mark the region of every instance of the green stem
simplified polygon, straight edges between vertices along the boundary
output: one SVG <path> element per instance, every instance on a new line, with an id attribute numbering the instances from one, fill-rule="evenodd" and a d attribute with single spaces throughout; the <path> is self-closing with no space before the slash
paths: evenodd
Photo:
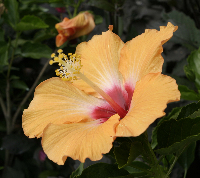
<path id="1" fill-rule="evenodd" d="M 17 43 L 20 35 L 21 33 L 22 32 L 17 32 L 15 41 L 14 48 L 12 53 L 11 60 L 8 67 L 7 78 L 8 79 L 10 75 L 10 72 L 14 58 L 15 52 L 17 47 Z"/>
<path id="2" fill-rule="evenodd" d="M 10 84 L 9 77 L 6 81 L 6 97 L 7 111 L 5 119 L 6 119 L 7 134 L 8 136 L 11 132 L 10 124 L 11 122 L 11 111 L 10 96 Z"/>
<path id="3" fill-rule="evenodd" d="M 77 14 L 78 9 L 82 1 L 83 0 L 78 0 L 78 3 L 74 5 L 74 11 L 73 16 L 74 18 Z"/>
<path id="4" fill-rule="evenodd" d="M 40 72 L 34 83 L 26 95 L 22 101 L 19 105 L 13 117 L 12 122 L 12 129 L 13 129 L 17 118 L 20 112 L 22 107 L 26 102 L 30 96 L 33 92 L 40 79 L 44 73 L 46 69 L 49 64 L 49 60 L 47 60 L 47 61 Z"/>
<path id="5" fill-rule="evenodd" d="M 10 62 L 8 68 L 8 70 L 6 80 L 6 98 L 7 108 L 6 112 L 7 111 L 5 119 L 6 119 L 7 132 L 8 136 L 10 134 L 12 129 L 11 126 L 11 107 L 10 92 L 10 73 L 12 65 L 14 59 L 15 53 L 17 47 L 17 43 L 20 35 L 21 33 L 22 32 L 17 32 L 15 42 L 13 49 L 13 50 Z"/>
<path id="6" fill-rule="evenodd" d="M 175 158 L 167 173 L 165 176 L 165 178 L 169 178 L 168 177 L 170 174 L 174 166 L 178 159 L 178 156 L 175 156 Z"/>
<path id="7" fill-rule="evenodd" d="M 154 152 L 148 140 L 148 136 L 147 132 L 144 132 L 144 133 L 137 137 L 132 137 L 133 143 L 135 142 L 138 148 L 136 149 L 141 150 L 141 155 L 143 156 L 143 160 L 148 163 L 151 168 L 151 174 L 148 174 L 151 176 L 155 178 L 163 178 L 165 174 L 164 173 L 161 168 Z"/>
<path id="8" fill-rule="evenodd" d="M 0 92 L 0 104 L 5 118 L 7 113 L 7 112 L 5 104 L 3 100 L 3 98 Z"/>
<path id="9" fill-rule="evenodd" d="M 159 159 L 158 158 L 158 163 L 160 163 L 164 157 L 164 155 L 161 155 Z"/>
<path id="10" fill-rule="evenodd" d="M 69 9 L 69 6 L 67 4 L 66 9 L 71 20 L 72 16 L 73 17 Z"/>

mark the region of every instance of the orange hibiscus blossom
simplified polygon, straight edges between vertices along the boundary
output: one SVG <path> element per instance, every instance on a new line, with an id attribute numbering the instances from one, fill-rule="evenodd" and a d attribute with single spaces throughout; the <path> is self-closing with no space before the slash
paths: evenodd
<path id="1" fill-rule="evenodd" d="M 91 32 L 95 27 L 94 18 L 93 20 L 93 15 L 86 11 L 77 15 L 77 16 L 71 19 L 69 19 L 66 17 L 64 18 L 62 22 L 55 25 L 55 27 L 57 30 L 59 34 L 56 37 L 56 46 L 59 47 L 63 44 L 68 40 L 76 38 L 87 34 Z"/>
<path id="2" fill-rule="evenodd" d="M 87 157 L 94 161 L 102 158 L 102 154 L 110 152 L 115 137 L 123 137 L 138 136 L 144 132 L 149 126 L 153 122 L 158 118 L 164 116 L 167 103 L 180 100 L 180 94 L 175 80 L 168 76 L 161 74 L 162 66 L 164 61 L 161 55 L 163 50 L 162 45 L 172 37 L 173 33 L 177 28 L 170 23 L 165 27 L 160 27 L 160 31 L 154 30 L 147 30 L 142 34 L 124 44 L 119 37 L 110 30 L 99 35 L 94 36 L 90 41 L 79 44 L 76 49 L 76 54 L 68 54 L 69 58 L 58 49 L 58 56 L 52 55 L 53 59 L 50 64 L 57 63 L 61 66 L 55 73 L 62 78 L 57 77 L 51 78 L 43 82 L 36 88 L 34 98 L 30 104 L 29 108 L 24 110 L 23 117 L 23 129 L 25 134 L 31 138 L 36 137 L 42 137 L 42 144 L 44 151 L 50 159 L 58 164 L 62 165 L 68 156 L 84 162 Z M 82 80 L 75 80 L 78 78 Z"/>

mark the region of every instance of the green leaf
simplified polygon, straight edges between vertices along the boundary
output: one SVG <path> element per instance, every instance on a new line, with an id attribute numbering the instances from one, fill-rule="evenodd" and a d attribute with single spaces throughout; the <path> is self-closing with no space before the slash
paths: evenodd
<path id="1" fill-rule="evenodd" d="M 38 31 L 35 35 L 33 40 L 35 41 L 33 42 L 41 42 L 45 40 L 56 36 L 58 34 L 53 32 L 52 33 L 45 30 L 42 30 Z"/>
<path id="2" fill-rule="evenodd" d="M 199 49 L 192 52 L 187 59 L 188 63 L 187 71 L 191 71 L 190 72 L 188 75 L 189 79 L 193 79 L 193 80 L 195 83 L 196 87 L 200 90 L 200 69 L 199 71 L 200 67 L 200 47 Z"/>
<path id="3" fill-rule="evenodd" d="M 26 15 L 26 17 L 25 15 L 17 25 L 17 28 L 15 28 L 19 31 L 33 30 L 36 29 L 48 28 L 49 26 L 42 20 L 38 17 L 31 15 Z"/>
<path id="4" fill-rule="evenodd" d="M 103 23 L 103 17 L 99 15 L 94 15 L 94 20 L 96 25 Z"/>
<path id="5" fill-rule="evenodd" d="M 158 145 L 158 143 L 157 139 L 158 133 L 157 133 L 160 126 L 163 122 L 171 119 L 180 120 L 180 119 L 188 117 L 193 118 L 200 117 L 200 102 L 196 103 L 192 103 L 188 105 L 181 108 L 182 107 L 176 108 L 175 108 L 166 116 L 162 118 L 154 129 L 152 135 L 152 140 L 151 145 L 153 149 Z"/>
<path id="6" fill-rule="evenodd" d="M 200 45 L 200 30 L 197 29 L 194 21 L 188 16 L 181 12 L 174 10 L 172 12 L 165 14 L 164 13 L 164 18 L 168 21 L 172 21 L 173 24 L 178 26 L 178 30 L 174 33 L 172 40 L 183 45 L 187 47 L 191 50 L 197 49 Z"/>
<path id="7" fill-rule="evenodd" d="M 190 100 L 194 100 L 199 101 L 200 99 L 200 94 L 195 92 L 196 91 L 190 90 L 187 86 L 181 85 L 179 85 L 178 88 L 181 93 L 181 99 Z"/>
<path id="8" fill-rule="evenodd" d="M 52 3 L 57 2 L 61 2 L 64 0 L 20 0 L 23 1 L 21 2 L 25 4 L 34 3 Z"/>
<path id="9" fill-rule="evenodd" d="M 0 30 L 0 42 L 3 42 L 4 40 L 4 32 L 1 28 Z"/>
<path id="10" fill-rule="evenodd" d="M 181 120 L 180 119 L 188 117 L 193 118 L 199 117 L 200 117 L 200 115 L 195 115 L 195 117 L 194 116 L 194 114 L 198 112 L 200 108 L 200 101 L 197 103 L 193 103 L 189 104 L 186 106 L 182 107 L 180 112 L 177 118 L 177 120 Z"/>
<path id="11" fill-rule="evenodd" d="M 8 65 L 8 47 L 9 47 L 8 43 L 0 41 L 0 71 L 2 71 L 3 67 L 6 65 Z"/>
<path id="12" fill-rule="evenodd" d="M 165 121 L 171 119 L 176 119 L 178 116 L 181 110 L 181 108 L 173 108 L 173 110 L 166 116 L 165 116 L 162 118 L 154 129 L 152 133 L 152 139 L 151 146 L 153 150 L 158 144 L 157 139 L 157 132 L 160 125 Z"/>
<path id="13" fill-rule="evenodd" d="M 192 69 L 193 68 L 191 68 L 187 65 L 185 66 L 184 67 L 184 71 L 186 75 L 186 76 L 190 81 L 194 82 L 195 80 L 195 75 Z"/>
<path id="14" fill-rule="evenodd" d="M 175 120 L 173 119 L 163 122 L 158 129 L 157 136 L 158 144 L 160 148 L 161 149 L 156 150 L 157 153 L 165 155 L 175 153 L 178 155 L 191 143 L 200 139 L 200 117 L 194 119 L 188 118 L 181 119 L 179 120 Z"/>
<path id="15" fill-rule="evenodd" d="M 145 171 L 149 172 L 151 168 L 151 167 L 146 164 L 143 162 L 137 161 L 133 161 L 135 162 L 132 162 L 129 166 L 138 170 L 142 171 L 146 172 Z"/>
<path id="16" fill-rule="evenodd" d="M 71 5 L 75 4 L 74 0 L 64 0 L 62 1 L 66 4 L 64 5 Z"/>
<path id="17" fill-rule="evenodd" d="M 47 45 L 39 43 L 32 43 L 29 42 L 25 43 L 22 47 L 22 56 L 27 57 L 33 58 L 35 59 L 39 59 L 43 57 L 46 58 L 50 58 L 52 51 Z"/>
<path id="18" fill-rule="evenodd" d="M 123 142 L 119 147 L 115 147 L 114 149 L 114 153 L 116 161 L 117 161 L 118 167 L 120 170 L 123 167 L 128 165 L 134 160 L 141 154 L 140 150 L 137 149 L 137 147 L 135 147 L 134 143 L 127 142 Z"/>
<path id="19" fill-rule="evenodd" d="M 39 174 L 39 178 L 43 178 L 54 177 L 58 175 L 58 172 L 53 170 L 46 170 L 44 171 Z"/>
<path id="20" fill-rule="evenodd" d="M 132 150 L 136 151 L 136 149 L 138 153 L 139 151 L 141 156 L 142 155 L 143 160 L 148 163 L 150 164 L 148 165 L 154 165 L 155 162 L 154 155 L 155 157 L 154 153 L 151 152 L 152 150 L 148 140 L 148 136 L 146 132 L 145 132 L 139 136 L 135 137 L 133 137 L 131 138 L 133 143 L 133 148 Z"/>
<path id="21" fill-rule="evenodd" d="M 103 9 L 107 11 L 114 12 L 115 10 L 114 3 L 112 3 L 106 0 L 90 0 L 88 4 L 92 6 L 96 6 L 95 7 Z"/>
<path id="22" fill-rule="evenodd" d="M 79 167 L 73 172 L 72 173 L 70 177 L 70 178 L 74 178 L 82 174 L 82 173 L 84 169 L 84 163 L 80 163 Z"/>
<path id="23" fill-rule="evenodd" d="M 18 4 L 17 0 L 4 0 L 4 4 L 7 10 L 6 14 L 5 12 L 5 17 L 6 19 L 13 29 L 16 29 L 16 26 L 19 21 L 19 15 Z"/>
<path id="24" fill-rule="evenodd" d="M 77 177 L 80 178 L 106 178 L 120 176 L 124 176 L 129 174 L 126 170 L 122 169 L 118 169 L 118 166 L 113 164 L 100 163 L 96 163 L 98 164 L 95 164 L 91 166 L 90 166 L 84 170 L 80 176 Z"/>
<path id="25" fill-rule="evenodd" d="M 13 80 L 11 83 L 12 87 L 15 88 L 16 88 L 28 91 L 29 89 L 25 82 L 20 80 Z"/>
<path id="26" fill-rule="evenodd" d="M 25 152 L 31 148 L 34 144 L 34 140 L 29 139 L 29 138 L 24 135 L 14 134 L 10 135 L 8 135 L 4 137 L 2 143 L 2 147 L 3 149 L 7 149 L 11 154 L 21 154 Z"/>
<path id="27" fill-rule="evenodd" d="M 191 143 L 181 155 L 178 160 L 178 162 L 182 167 L 183 169 L 187 171 L 190 166 L 194 160 L 195 156 L 195 154 L 196 142 L 192 142 L 194 143 Z"/>

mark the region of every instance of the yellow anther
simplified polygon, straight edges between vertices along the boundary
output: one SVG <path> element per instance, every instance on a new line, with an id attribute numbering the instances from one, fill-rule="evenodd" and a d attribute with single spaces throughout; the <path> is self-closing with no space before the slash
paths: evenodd
<path id="1" fill-rule="evenodd" d="M 61 54 L 60 53 L 58 57 L 62 59 L 64 56 L 62 53 Z"/>
<path id="2" fill-rule="evenodd" d="M 54 63 L 58 63 L 58 64 L 60 67 L 60 69 L 55 70 L 56 75 L 60 77 L 64 80 L 67 81 L 76 80 L 78 79 L 77 76 L 78 75 L 80 74 L 80 70 L 82 66 L 81 64 L 80 55 L 69 53 L 68 56 L 64 54 L 62 49 L 60 49 L 56 52 L 58 52 L 58 56 L 57 57 L 54 53 L 50 56 L 54 59 L 52 60 L 50 60 L 49 64 L 52 65 Z M 69 60 L 68 58 L 69 56 Z"/>
<path id="3" fill-rule="evenodd" d="M 51 56 L 51 58 L 55 57 L 55 53 L 52 53 Z"/>
<path id="4" fill-rule="evenodd" d="M 57 49 L 59 50 L 56 52 L 61 53 L 64 51 L 62 49 Z"/>
<path id="5" fill-rule="evenodd" d="M 59 58 L 58 57 L 54 57 L 54 61 L 59 61 Z"/>
<path id="6" fill-rule="evenodd" d="M 55 62 L 52 60 L 50 60 L 49 63 L 51 65 Z"/>

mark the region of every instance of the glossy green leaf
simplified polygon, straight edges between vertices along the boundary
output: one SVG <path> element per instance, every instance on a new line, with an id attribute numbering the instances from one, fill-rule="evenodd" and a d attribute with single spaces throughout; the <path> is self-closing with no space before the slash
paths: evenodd
<path id="1" fill-rule="evenodd" d="M 152 177 L 151 167 L 144 163 L 144 162 L 139 161 L 135 161 L 131 163 L 130 166 L 125 166 L 124 169 L 125 169 L 131 174 L 124 176 L 120 176 L 116 178 L 130 178 L 137 177 L 144 178 L 148 178 Z"/>
<path id="2" fill-rule="evenodd" d="M 52 52 L 51 47 L 50 49 L 47 45 L 39 43 L 32 43 L 29 42 L 25 43 L 22 47 L 21 52 L 22 50 L 22 56 L 27 57 L 33 58 L 35 59 L 39 59 L 43 57 L 46 58 L 50 58 Z"/>
<path id="3" fill-rule="evenodd" d="M 200 94 L 194 91 L 189 89 L 188 87 L 183 85 L 179 85 L 178 88 L 181 93 L 181 99 L 199 101 L 200 99 Z"/>
<path id="4" fill-rule="evenodd" d="M 4 0 L 4 4 L 7 10 L 6 14 L 5 12 L 5 17 L 6 19 L 13 29 L 16 29 L 16 26 L 19 21 L 19 14 L 18 5 L 18 1 L 16 0 Z"/>
<path id="5" fill-rule="evenodd" d="M 200 101 L 197 103 L 191 103 L 186 106 L 182 107 L 180 112 L 177 118 L 177 120 L 181 120 L 180 119 L 188 117 L 193 118 L 200 117 L 200 113 L 199 115 L 193 115 L 196 113 L 200 110 Z"/>
<path id="6" fill-rule="evenodd" d="M 154 153 L 151 152 L 152 150 L 148 140 L 148 137 L 147 132 L 145 132 L 139 136 L 135 137 L 133 137 L 131 138 L 133 143 L 133 150 L 141 153 L 139 154 L 142 155 L 143 160 L 149 164 L 149 165 L 153 165 L 155 164 Z"/>
<path id="7" fill-rule="evenodd" d="M 155 128 L 153 130 L 152 135 L 152 139 L 151 146 L 153 150 L 158 144 L 157 139 L 157 132 L 159 127 L 164 121 L 172 119 L 176 119 L 178 116 L 181 110 L 181 108 L 173 108 L 173 109 L 168 115 L 163 117 L 159 122 Z"/>
<path id="8" fill-rule="evenodd" d="M 77 177 L 80 178 L 107 178 L 111 177 L 124 176 L 129 174 L 128 171 L 127 171 L 123 169 L 118 169 L 118 166 L 114 164 L 98 163 L 96 164 L 95 164 L 91 166 L 90 166 L 84 170 L 80 176 Z"/>
<path id="9" fill-rule="evenodd" d="M 139 161 L 135 161 L 133 162 L 129 165 L 129 166 L 136 169 L 141 171 L 145 171 L 149 172 L 151 168 L 151 167 L 143 162 Z"/>
<path id="10" fill-rule="evenodd" d="M 115 10 L 114 3 L 110 2 L 112 1 L 102 0 L 90 0 L 89 3 L 89 5 L 97 7 L 101 9 L 103 9 L 107 11 L 114 12 Z"/>
<path id="11" fill-rule="evenodd" d="M 130 175 L 122 176 L 118 176 L 114 178 L 152 178 L 152 176 L 145 175 L 139 174 L 128 174 Z"/>
<path id="12" fill-rule="evenodd" d="M 42 20 L 38 17 L 31 15 L 26 15 L 26 17 L 25 15 L 17 25 L 17 28 L 15 28 L 19 31 L 33 30 L 36 29 L 48 28 L 49 26 Z"/>
<path id="13" fill-rule="evenodd" d="M 44 171 L 43 171 L 40 173 L 38 178 L 45 178 L 58 176 L 59 173 L 57 171 L 51 170 L 46 170 Z"/>
<path id="14" fill-rule="evenodd" d="M 175 153 L 179 155 L 189 144 L 200 139 L 200 117 L 194 119 L 188 118 L 177 120 L 172 119 L 164 122 L 159 126 L 157 133 L 157 138 L 160 149 L 156 150 L 157 153 L 166 155 L 169 154 Z"/>
<path id="15" fill-rule="evenodd" d="M 158 134 L 157 132 L 160 126 L 163 122 L 171 119 L 180 120 L 180 119 L 188 117 L 193 118 L 200 117 L 200 102 L 196 103 L 192 103 L 188 105 L 181 108 L 182 107 L 176 108 L 175 108 L 166 116 L 162 118 L 154 129 L 152 135 L 152 140 L 151 145 L 153 149 L 158 145 L 158 143 L 157 138 Z"/>
<path id="16" fill-rule="evenodd" d="M 188 63 L 188 68 L 187 66 L 188 71 L 190 68 L 190 72 L 189 79 L 195 79 L 192 81 L 194 81 L 196 86 L 200 91 L 200 69 L 199 71 L 200 67 L 200 47 L 199 49 L 192 52 L 187 59 Z M 194 76 L 193 77 L 191 73 L 193 73 Z"/>
<path id="17" fill-rule="evenodd" d="M 115 147 L 114 150 L 114 152 L 115 158 L 119 168 L 120 169 L 125 166 L 128 165 L 134 160 L 141 154 L 140 150 L 138 150 L 134 143 L 127 142 L 123 142 L 119 147 Z"/>
<path id="18" fill-rule="evenodd" d="M 11 82 L 11 86 L 14 88 L 20 89 L 28 91 L 29 89 L 25 82 L 20 80 L 14 80 Z"/>
<path id="19" fill-rule="evenodd" d="M 194 82 L 195 80 L 195 75 L 193 69 L 191 68 L 187 65 L 185 66 L 184 67 L 184 71 L 186 76 L 190 81 Z"/>
<path id="20" fill-rule="evenodd" d="M 53 32 L 52 33 L 46 30 L 41 30 L 37 32 L 34 37 L 34 42 L 41 42 L 50 38 L 54 37 L 54 39 L 57 34 L 58 33 Z"/>
<path id="21" fill-rule="evenodd" d="M 80 163 L 79 167 L 71 174 L 70 178 L 74 178 L 82 174 L 82 173 L 84 169 L 84 163 Z"/>
<path id="22" fill-rule="evenodd" d="M 181 155 L 178 160 L 178 162 L 182 167 L 183 169 L 187 171 L 190 166 L 194 160 L 195 156 L 195 154 L 196 142 L 194 142 L 190 144 Z"/>
<path id="23" fill-rule="evenodd" d="M 165 14 L 164 13 L 164 17 L 167 21 L 171 21 L 173 24 L 178 26 L 178 30 L 174 33 L 173 38 L 174 41 L 183 45 L 187 47 L 191 50 L 197 49 L 200 45 L 200 30 L 196 28 L 195 21 L 188 16 L 181 12 L 174 10 L 172 12 Z"/>

